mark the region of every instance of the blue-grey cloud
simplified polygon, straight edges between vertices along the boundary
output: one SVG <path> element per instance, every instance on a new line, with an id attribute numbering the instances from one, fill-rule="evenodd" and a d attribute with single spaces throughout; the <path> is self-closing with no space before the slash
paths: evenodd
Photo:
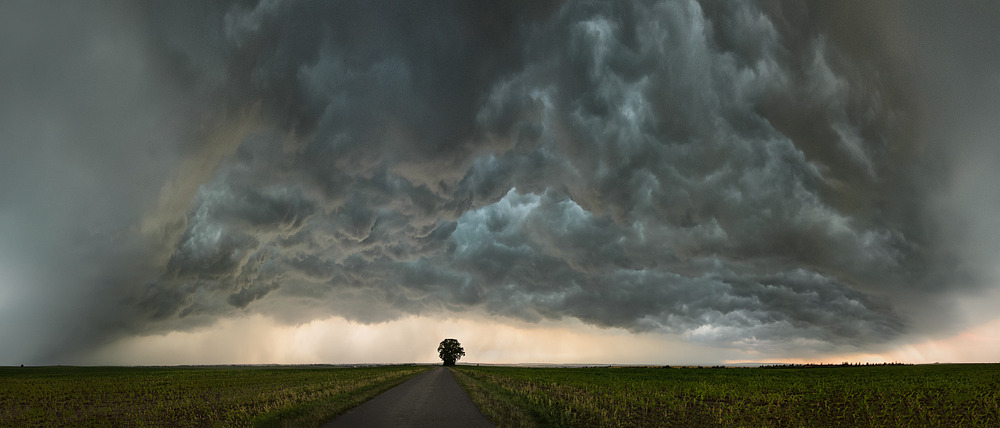
<path id="1" fill-rule="evenodd" d="M 143 23 L 127 30 L 143 36 L 131 57 L 145 58 L 157 67 L 135 71 L 137 88 L 155 88 L 152 110 L 126 114 L 132 124 L 149 115 L 175 112 L 171 136 L 138 146 L 170 153 L 165 172 L 143 173 L 150 160 L 128 150 L 129 179 L 148 177 L 125 188 L 120 202 L 132 211 L 95 235 L 132 249 L 119 256 L 87 261 L 106 296 L 87 308 L 100 311 L 79 344 L 52 348 L 61 353 L 125 335 L 187 328 L 249 311 L 296 323 L 333 315 L 374 323 L 409 314 L 481 313 L 530 320 L 574 318 L 599 326 L 676 333 L 710 344 L 786 350 L 874 346 L 932 326 L 915 315 L 954 291 L 974 290 L 976 267 L 963 266 L 947 221 L 931 206 L 950 170 L 939 145 L 920 135 L 922 79 L 908 69 L 919 50 L 906 45 L 908 30 L 892 4 L 688 1 L 614 2 L 331 2 L 267 1 L 227 4 L 154 4 L 134 7 L 124 21 Z M 128 132 L 111 136 L 111 141 L 131 141 Z M 105 248 L 89 237 L 82 247 Z"/>

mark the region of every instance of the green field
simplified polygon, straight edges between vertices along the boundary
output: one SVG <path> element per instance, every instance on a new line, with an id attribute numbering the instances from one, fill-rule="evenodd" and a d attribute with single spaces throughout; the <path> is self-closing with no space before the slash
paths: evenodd
<path id="1" fill-rule="evenodd" d="M 152 367 L 131 368 L 121 367 L 0 367 L 0 426 L 315 426 L 430 368 L 426 366 L 390 366 L 359 368 L 347 368 L 304 366 L 278 367 Z"/>
<path id="2" fill-rule="evenodd" d="M 833 426 L 1000 427 L 1000 364 L 955 365 L 789 368 L 529 368 L 459 366 L 455 371 L 456 377 L 486 416 L 501 426 L 748 426 Z"/>
<path id="3" fill-rule="evenodd" d="M 457 378 L 486 416 L 501 426 L 959 426 L 1000 426 L 1000 365 L 954 365 L 798 368 L 528 368 L 459 366 L 453 369 Z M 285 366 L 281 367 L 58 367 L 0 368 L 0 426 L 315 426 L 426 370 L 429 366 L 392 366 L 357 368 Z"/>

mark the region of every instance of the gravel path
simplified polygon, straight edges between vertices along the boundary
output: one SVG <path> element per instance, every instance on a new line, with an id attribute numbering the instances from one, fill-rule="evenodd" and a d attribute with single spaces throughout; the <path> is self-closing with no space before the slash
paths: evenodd
<path id="1" fill-rule="evenodd" d="M 488 427 L 494 427 L 481 413 L 455 380 L 450 370 L 443 367 L 437 367 L 410 380 L 382 394 L 323 425 L 324 428 L 345 427 Z"/>

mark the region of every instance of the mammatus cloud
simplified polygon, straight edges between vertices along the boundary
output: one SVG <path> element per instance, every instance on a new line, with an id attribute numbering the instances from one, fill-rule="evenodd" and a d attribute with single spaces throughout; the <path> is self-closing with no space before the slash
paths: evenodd
<path id="1" fill-rule="evenodd" d="M 121 336 L 188 328 L 239 314 L 263 314 L 292 324 L 338 315 L 362 322 L 380 322 L 408 315 L 479 313 L 530 321 L 576 319 L 592 325 L 677 334 L 708 344 L 774 350 L 864 348 L 928 327 L 912 316 L 958 288 L 969 286 L 926 203 L 946 166 L 917 134 L 916 78 L 907 72 L 902 23 L 879 26 L 899 11 L 854 2 L 815 7 L 794 2 L 639 1 L 633 2 L 263 2 L 212 6 L 163 4 L 136 13 L 145 24 L 143 54 L 162 63 L 162 68 L 136 72 L 153 86 L 186 90 L 205 111 L 180 121 L 170 142 L 173 176 L 140 186 L 157 194 L 122 198 L 147 210 L 121 219 L 115 246 L 130 245 L 121 256 L 103 255 L 88 263 L 102 296 L 84 307 L 107 314 L 91 319 L 80 343 L 54 348 L 60 353 Z"/>

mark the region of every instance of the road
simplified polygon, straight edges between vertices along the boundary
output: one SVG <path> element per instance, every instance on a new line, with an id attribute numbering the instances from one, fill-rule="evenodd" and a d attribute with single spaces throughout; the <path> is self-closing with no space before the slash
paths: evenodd
<path id="1" fill-rule="evenodd" d="M 437 367 L 410 380 L 341 415 L 337 418 L 323 425 L 324 428 L 354 427 L 416 427 L 495 427 L 481 413 L 468 396 L 455 380 L 450 370 L 443 367 Z"/>

